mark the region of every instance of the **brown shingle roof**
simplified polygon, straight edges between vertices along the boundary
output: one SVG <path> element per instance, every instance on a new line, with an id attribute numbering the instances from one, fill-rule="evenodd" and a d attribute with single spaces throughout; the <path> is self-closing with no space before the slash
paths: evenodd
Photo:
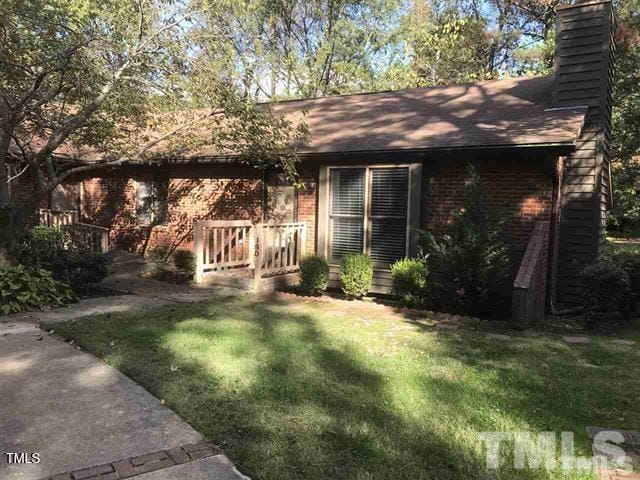
<path id="1" fill-rule="evenodd" d="M 553 76 L 514 78 L 442 87 L 424 88 L 287 101 L 261 104 L 277 115 L 282 115 L 296 123 L 303 121 L 309 126 L 310 139 L 298 149 L 302 153 L 323 153 L 464 148 L 528 145 L 572 145 L 580 134 L 587 107 L 551 109 Z M 67 145 L 58 151 L 58 155 L 98 160 L 101 155 L 74 149 Z M 221 157 L 221 152 L 212 147 L 182 154 L 185 160 L 206 157 Z"/>
<path id="2" fill-rule="evenodd" d="M 428 149 L 508 145 L 570 144 L 578 137 L 587 108 L 550 109 L 553 76 L 542 77 L 516 78 L 442 87 L 413 89 L 366 94 L 329 97 L 269 104 L 274 113 L 296 120 L 302 119 L 301 111 L 308 111 L 305 120 L 309 128 L 311 140 L 301 148 L 302 152 L 340 152 L 409 149 Z"/>

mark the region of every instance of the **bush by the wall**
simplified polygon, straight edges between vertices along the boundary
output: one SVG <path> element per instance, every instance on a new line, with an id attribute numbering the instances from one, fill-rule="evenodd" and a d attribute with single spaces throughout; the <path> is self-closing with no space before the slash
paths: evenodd
<path id="1" fill-rule="evenodd" d="M 422 237 L 422 247 L 424 252 L 429 255 L 430 283 L 430 301 L 435 307 L 469 314 L 502 316 L 508 314 L 510 306 L 510 267 L 511 261 L 507 245 L 503 237 L 505 226 L 510 218 L 508 211 L 502 208 L 494 208 L 489 205 L 488 190 L 474 166 L 469 166 L 465 182 L 463 207 L 455 213 L 446 233 L 437 238 L 427 231 Z"/>
<path id="2" fill-rule="evenodd" d="M 4 315 L 26 311 L 42 309 L 47 307 L 60 306 L 78 300 L 72 289 L 64 283 L 54 280 L 50 272 L 43 269 L 30 270 L 20 265 L 15 267 L 0 268 L 0 313 Z"/>
<path id="3" fill-rule="evenodd" d="M 108 272 L 108 266 L 111 261 L 111 255 L 90 251 L 73 250 L 64 253 L 56 257 L 52 262 L 52 270 L 54 278 L 67 284 L 77 293 L 82 294 L 87 293 L 92 286 L 100 283 L 106 276 Z"/>
<path id="4" fill-rule="evenodd" d="M 592 329 L 602 331 L 610 331 L 620 326 L 628 317 L 630 286 L 630 279 L 626 272 L 609 261 L 602 259 L 586 267 L 582 272 L 584 313 L 587 323 Z"/>
<path id="5" fill-rule="evenodd" d="M 177 249 L 173 254 L 173 261 L 175 268 L 184 272 L 192 276 L 195 274 L 196 268 L 196 261 L 195 256 L 192 251 L 184 249 Z"/>
<path id="6" fill-rule="evenodd" d="M 640 314 L 640 245 L 618 244 L 607 244 L 605 251 L 602 258 L 625 271 L 629 277 L 630 285 L 630 311 Z"/>
<path id="7" fill-rule="evenodd" d="M 371 260 L 367 255 L 361 254 L 347 254 L 342 259 L 340 276 L 342 284 L 342 291 L 349 296 L 359 298 L 364 296 L 370 291 L 373 274 L 373 266 Z"/>
<path id="8" fill-rule="evenodd" d="M 422 306 L 426 303 L 428 292 L 428 269 L 426 263 L 423 259 L 403 259 L 396 262 L 391 266 L 392 282 L 392 293 L 399 298 L 403 305 L 410 307 L 418 307 Z"/>
<path id="9" fill-rule="evenodd" d="M 154 248 L 149 251 L 148 256 L 151 261 L 158 263 L 162 263 L 166 262 L 170 255 L 170 249 L 167 245 L 162 245 Z"/>
<path id="10" fill-rule="evenodd" d="M 18 263 L 27 267 L 51 269 L 52 260 L 64 251 L 64 238 L 62 233 L 58 230 L 54 228 L 45 226 L 36 226 L 27 231 L 20 241 L 14 247 L 12 254 Z"/>
<path id="11" fill-rule="evenodd" d="M 329 273 L 329 265 L 324 257 L 316 255 L 311 255 L 301 259 L 299 272 L 300 280 L 299 286 L 302 291 L 309 293 L 317 293 L 326 290 L 328 285 Z"/>

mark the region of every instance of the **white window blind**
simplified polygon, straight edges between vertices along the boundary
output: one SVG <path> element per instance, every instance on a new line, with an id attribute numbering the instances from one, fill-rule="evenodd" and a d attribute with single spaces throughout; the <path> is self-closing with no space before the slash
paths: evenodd
<path id="1" fill-rule="evenodd" d="M 330 216 L 331 226 L 331 259 L 337 263 L 347 253 L 368 253 L 376 264 L 390 264 L 406 256 L 407 238 L 409 169 L 405 167 L 336 168 L 330 170 L 331 200 Z"/>
<path id="2" fill-rule="evenodd" d="M 389 264 L 404 257 L 406 252 L 408 188 L 408 168 L 377 168 L 371 170 L 370 239 L 370 256 L 374 262 Z"/>
<path id="3" fill-rule="evenodd" d="M 364 245 L 364 210 L 365 201 L 364 197 L 365 189 L 365 169 L 335 169 L 331 171 L 332 199 L 331 213 L 332 229 L 332 245 L 331 258 L 335 261 L 339 261 L 346 253 L 362 253 Z"/>

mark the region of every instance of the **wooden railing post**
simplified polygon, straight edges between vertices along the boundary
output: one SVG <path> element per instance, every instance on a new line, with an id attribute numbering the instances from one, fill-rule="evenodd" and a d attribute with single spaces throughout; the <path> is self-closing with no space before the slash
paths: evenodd
<path id="1" fill-rule="evenodd" d="M 101 250 L 104 253 L 109 251 L 109 233 L 104 231 L 103 231 L 101 236 L 101 240 L 100 244 Z"/>
<path id="2" fill-rule="evenodd" d="M 202 283 L 204 270 L 203 245 L 203 226 L 200 222 L 196 222 L 194 228 L 194 245 L 196 257 L 196 262 L 195 283 Z"/>
<path id="3" fill-rule="evenodd" d="M 256 226 L 249 227 L 249 241 L 248 250 L 250 265 L 249 263 L 249 268 L 255 268 L 256 264 L 256 255 L 255 257 L 256 249 L 256 237 L 257 231 Z"/>
<path id="4" fill-rule="evenodd" d="M 300 253 L 297 259 L 298 264 L 298 266 L 301 259 L 302 258 L 306 255 L 306 245 L 307 229 L 307 225 L 308 224 L 304 223 L 302 228 L 300 246 Z"/>
<path id="5" fill-rule="evenodd" d="M 264 243 L 263 226 L 262 224 L 256 224 L 255 229 L 254 252 L 252 253 L 254 256 L 254 273 L 253 290 L 257 292 L 260 291 L 260 286 L 262 275 L 263 258 L 265 249 Z"/>

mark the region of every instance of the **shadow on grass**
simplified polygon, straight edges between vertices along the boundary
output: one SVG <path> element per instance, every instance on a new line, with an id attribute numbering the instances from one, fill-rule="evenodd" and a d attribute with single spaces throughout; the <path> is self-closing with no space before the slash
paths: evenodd
<path id="1" fill-rule="evenodd" d="M 483 451 L 470 431 L 500 430 L 499 417 L 487 413 L 487 404 L 510 409 L 507 416 L 517 425 L 557 431 L 588 419 L 585 408 L 558 408 L 555 402 L 566 402 L 568 397 L 585 393 L 574 384 L 562 386 L 562 365 L 551 358 L 540 368 L 523 363 L 541 361 L 537 352 L 527 361 L 506 347 L 481 348 L 454 335 L 438 335 L 438 350 L 442 364 L 455 363 L 473 369 L 486 384 L 470 384 L 460 377 L 433 374 L 433 365 L 418 357 L 409 361 L 418 371 L 411 377 L 415 395 L 426 399 L 434 412 L 414 410 L 411 395 L 397 395 L 388 376 L 395 374 L 376 363 L 386 361 L 369 357 L 341 337 L 324 332 L 313 315 L 301 312 L 275 300 L 259 303 L 243 299 L 215 305 L 170 308 L 139 315 L 87 320 L 59 326 L 57 330 L 101 356 L 156 395 L 213 442 L 219 443 L 244 472 L 256 479 L 330 478 L 367 479 L 467 479 L 516 478 L 521 480 L 555 478 L 544 471 L 532 470 L 494 472 L 485 469 Z"/>

